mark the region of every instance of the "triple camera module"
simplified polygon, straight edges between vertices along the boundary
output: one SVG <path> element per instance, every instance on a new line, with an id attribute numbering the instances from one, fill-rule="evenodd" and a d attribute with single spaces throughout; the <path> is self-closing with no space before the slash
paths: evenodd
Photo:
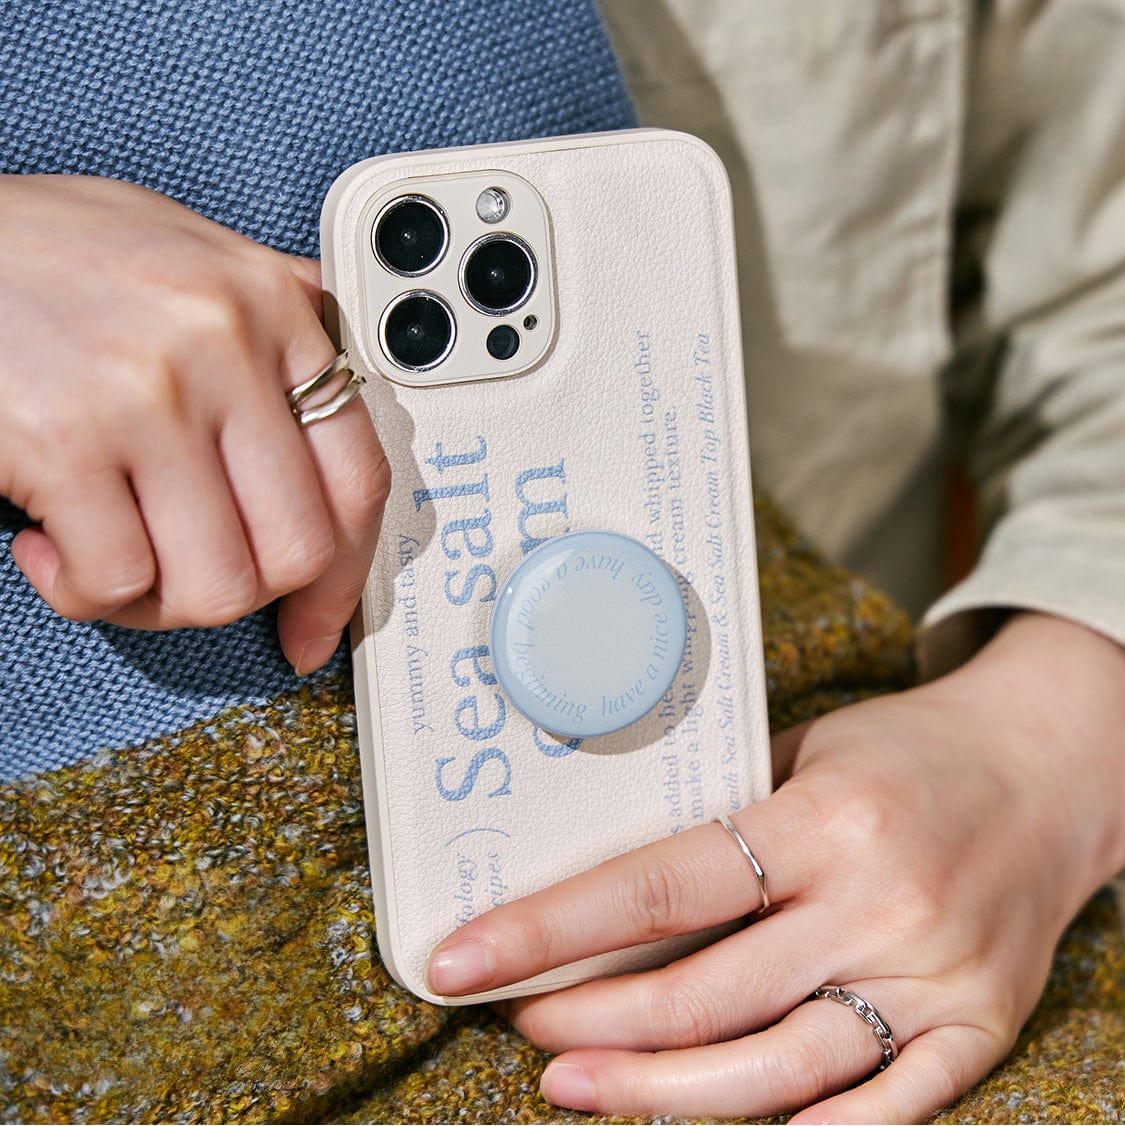
<path id="1" fill-rule="evenodd" d="M 544 202 L 526 182 L 508 173 L 487 176 L 452 177 L 417 184 L 381 200 L 369 226 L 372 257 L 365 265 L 369 310 L 378 323 L 378 348 L 389 364 L 379 365 L 391 380 L 415 385 L 501 377 L 525 371 L 540 359 L 549 345 L 553 327 L 553 298 L 549 267 L 549 230 Z M 540 266 L 541 258 L 548 259 L 547 273 Z"/>

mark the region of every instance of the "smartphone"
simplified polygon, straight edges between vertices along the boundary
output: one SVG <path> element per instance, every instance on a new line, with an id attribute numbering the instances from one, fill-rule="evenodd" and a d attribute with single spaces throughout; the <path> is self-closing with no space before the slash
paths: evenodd
<path id="1" fill-rule="evenodd" d="M 327 325 L 366 384 L 363 393 L 393 470 L 377 555 L 352 630 L 358 732 L 379 949 L 391 975 L 415 994 L 442 1005 L 511 997 L 668 961 L 709 936 L 686 936 L 587 959 L 503 990 L 450 1000 L 430 993 L 422 970 L 436 942 L 475 916 L 647 842 L 708 822 L 769 793 L 770 768 L 729 185 L 718 157 L 697 138 L 668 130 L 636 130 L 377 157 L 346 170 L 327 195 L 321 223 Z"/>

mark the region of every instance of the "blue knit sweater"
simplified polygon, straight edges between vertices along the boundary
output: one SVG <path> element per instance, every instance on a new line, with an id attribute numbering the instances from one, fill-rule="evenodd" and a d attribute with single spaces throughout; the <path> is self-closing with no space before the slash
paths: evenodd
<path id="1" fill-rule="evenodd" d="M 249 3 L 197 0 L 0 0 L 0 172 L 93 174 L 133 181 L 160 191 L 222 223 L 285 252 L 317 255 L 320 200 L 337 174 L 358 159 L 384 152 L 630 126 L 634 120 L 605 36 L 588 0 L 268 0 Z M 234 703 L 267 700 L 296 682 L 277 645 L 272 614 L 266 610 L 223 629 L 151 634 L 61 620 L 40 601 L 16 569 L 7 550 L 20 515 L 0 501 L 0 779 L 43 769 L 178 729 Z"/>

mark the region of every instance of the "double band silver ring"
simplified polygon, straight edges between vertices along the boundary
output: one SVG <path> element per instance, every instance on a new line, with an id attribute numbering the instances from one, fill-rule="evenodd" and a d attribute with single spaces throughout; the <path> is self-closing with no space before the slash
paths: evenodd
<path id="1" fill-rule="evenodd" d="M 751 866 L 757 879 L 763 903 L 757 908 L 756 914 L 766 910 L 770 905 L 766 882 L 766 877 L 764 871 L 745 840 L 727 815 L 722 815 L 714 820 L 719 824 L 730 834 Z"/>
<path id="2" fill-rule="evenodd" d="M 355 398 L 365 381 L 363 376 L 352 372 L 348 366 L 347 352 L 341 352 L 317 374 L 288 392 L 287 402 L 297 424 L 301 427 L 332 417 Z M 303 406 L 307 401 L 334 383 L 339 385 L 327 398 L 320 399 L 311 406 Z"/>
<path id="3" fill-rule="evenodd" d="M 823 985 L 814 991 L 808 999 L 830 999 L 851 1009 L 867 1023 L 879 1043 L 882 1053 L 882 1059 L 877 1070 L 882 1071 L 894 1061 L 899 1052 L 892 1031 L 873 1005 L 841 986 Z"/>

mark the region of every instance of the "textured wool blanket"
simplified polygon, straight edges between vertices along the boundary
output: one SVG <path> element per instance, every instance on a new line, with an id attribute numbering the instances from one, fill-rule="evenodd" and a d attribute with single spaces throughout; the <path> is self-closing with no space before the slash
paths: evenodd
<path id="1" fill-rule="evenodd" d="M 536 1092 L 545 1058 L 485 1008 L 441 1009 L 415 999 L 392 982 L 376 955 L 351 694 L 345 675 L 338 672 L 260 706 L 231 708 L 177 733 L 0 788 L 0 1118 L 10 1122 L 108 1121 L 483 1122 L 595 1120 L 551 1107 Z M 1091 903 L 1062 940 L 1046 993 L 1007 1061 L 938 1121 L 1114 1122 L 1123 1117 L 1121 1060 L 1125 1057 L 1125 951 L 1112 897 L 1104 893 Z M 771 721 L 775 729 L 865 696 L 902 687 L 911 680 L 910 627 L 904 615 L 865 583 L 818 558 L 768 504 L 758 504 L 758 522 Z"/>

